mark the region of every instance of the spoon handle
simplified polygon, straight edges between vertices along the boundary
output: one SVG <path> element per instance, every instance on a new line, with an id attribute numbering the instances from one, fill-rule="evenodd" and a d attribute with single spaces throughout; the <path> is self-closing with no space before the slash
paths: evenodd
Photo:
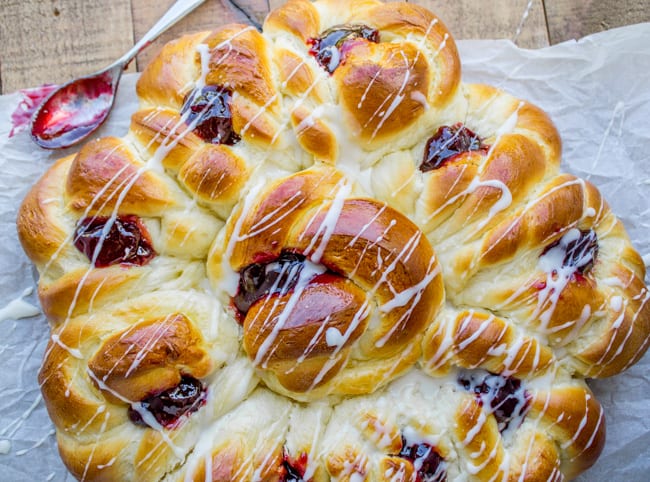
<path id="1" fill-rule="evenodd" d="M 206 0 L 177 0 L 169 9 L 143 37 L 127 52 L 115 63 L 122 64 L 126 66 L 141 50 L 165 31 L 201 4 Z"/>

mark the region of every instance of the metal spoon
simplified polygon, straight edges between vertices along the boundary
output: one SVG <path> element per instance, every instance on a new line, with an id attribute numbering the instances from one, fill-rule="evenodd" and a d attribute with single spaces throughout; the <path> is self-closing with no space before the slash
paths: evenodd
<path id="1" fill-rule="evenodd" d="M 32 139 L 41 147 L 51 149 L 68 147 L 81 141 L 97 129 L 106 119 L 113 106 L 118 85 L 125 68 L 134 57 L 161 34 L 206 0 L 178 0 L 140 40 L 126 53 L 110 66 L 96 73 L 72 81 L 53 91 L 43 102 L 33 115 L 30 126 Z"/>

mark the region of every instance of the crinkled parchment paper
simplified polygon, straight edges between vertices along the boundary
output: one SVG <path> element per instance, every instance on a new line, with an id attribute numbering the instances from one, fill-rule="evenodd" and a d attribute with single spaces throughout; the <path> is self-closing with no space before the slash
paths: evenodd
<path id="1" fill-rule="evenodd" d="M 650 24 L 640 24 L 595 35 L 577 42 L 569 42 L 536 51 L 519 49 L 508 41 L 459 41 L 465 81 L 489 83 L 535 103 L 551 114 L 563 138 L 565 170 L 589 179 L 601 189 L 616 214 L 622 218 L 635 244 L 649 265 L 650 259 Z M 16 210 L 28 189 L 53 160 L 67 152 L 49 153 L 36 147 L 24 131 L 9 139 L 11 114 L 22 98 L 18 93 L 0 97 L 0 350 L 0 481 L 14 482 L 51 480 L 60 481 L 72 480 L 59 460 L 53 429 L 39 392 L 37 374 L 49 333 L 47 323 L 41 314 L 15 319 L 37 312 L 33 269 L 18 244 L 15 226 Z M 590 383 L 606 412 L 608 434 L 604 452 L 596 465 L 581 477 L 579 481 L 647 481 L 650 471 L 650 355 L 622 375 Z M 123 77 L 116 106 L 109 122 L 97 135 L 126 134 L 130 116 L 135 107 L 135 74 Z"/>

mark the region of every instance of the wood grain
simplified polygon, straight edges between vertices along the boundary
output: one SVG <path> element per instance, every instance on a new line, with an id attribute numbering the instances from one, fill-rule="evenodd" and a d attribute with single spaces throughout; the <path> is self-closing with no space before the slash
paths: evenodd
<path id="1" fill-rule="evenodd" d="M 415 3 L 423 5 L 438 15 L 448 27 L 455 39 L 511 39 L 519 46 L 525 48 L 538 48 L 550 45 L 549 41 L 544 13 L 544 6 L 542 0 L 494 0 L 479 2 L 472 0 L 457 0 L 452 2 L 445 0 L 419 0 Z"/>
<path id="2" fill-rule="evenodd" d="M 570 39 L 578 39 L 590 34 L 630 24 L 650 21 L 650 0 L 545 0 L 549 34 L 551 45 Z"/>
<path id="3" fill-rule="evenodd" d="M 2 93 L 45 83 L 62 83 L 82 75 L 89 74 L 110 64 L 133 45 L 131 0 L 92 1 L 80 0 L 49 0 L 45 1 L 3 0 L 0 10 L 0 59 L 2 71 Z"/>
<path id="4" fill-rule="evenodd" d="M 209 0 L 187 16 L 165 33 L 145 50 L 138 55 L 137 60 L 138 70 L 142 70 L 157 54 L 165 43 L 185 33 L 206 30 L 212 30 L 219 26 L 234 22 L 260 25 L 269 10 L 268 2 L 264 0 Z M 160 18 L 175 0 L 131 0 L 133 7 L 134 34 L 137 41 Z"/>

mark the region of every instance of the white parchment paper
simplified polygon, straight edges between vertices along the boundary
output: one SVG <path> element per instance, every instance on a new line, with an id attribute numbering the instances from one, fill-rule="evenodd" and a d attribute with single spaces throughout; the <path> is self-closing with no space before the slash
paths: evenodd
<path id="1" fill-rule="evenodd" d="M 637 248 L 648 265 L 650 261 L 650 24 L 640 24 L 535 51 L 519 49 L 509 41 L 459 41 L 465 81 L 489 83 L 537 104 L 551 115 L 563 138 L 565 170 L 589 179 L 599 187 L 617 215 L 622 218 Z M 9 139 L 11 127 L 10 116 L 22 98 L 19 93 L 0 97 L 0 284 L 0 482 L 72 481 L 59 459 L 53 429 L 40 396 L 37 374 L 49 333 L 47 322 L 38 312 L 33 270 L 16 239 L 15 218 L 19 204 L 29 188 L 53 161 L 68 152 L 49 153 L 35 146 L 24 131 Z M 619 377 L 589 382 L 607 413 L 607 444 L 597 464 L 578 479 L 583 482 L 650 481 L 650 354 Z M 109 121 L 96 135 L 124 135 L 136 105 L 134 90 L 136 75 L 126 75 L 122 80 L 115 109 Z"/>

